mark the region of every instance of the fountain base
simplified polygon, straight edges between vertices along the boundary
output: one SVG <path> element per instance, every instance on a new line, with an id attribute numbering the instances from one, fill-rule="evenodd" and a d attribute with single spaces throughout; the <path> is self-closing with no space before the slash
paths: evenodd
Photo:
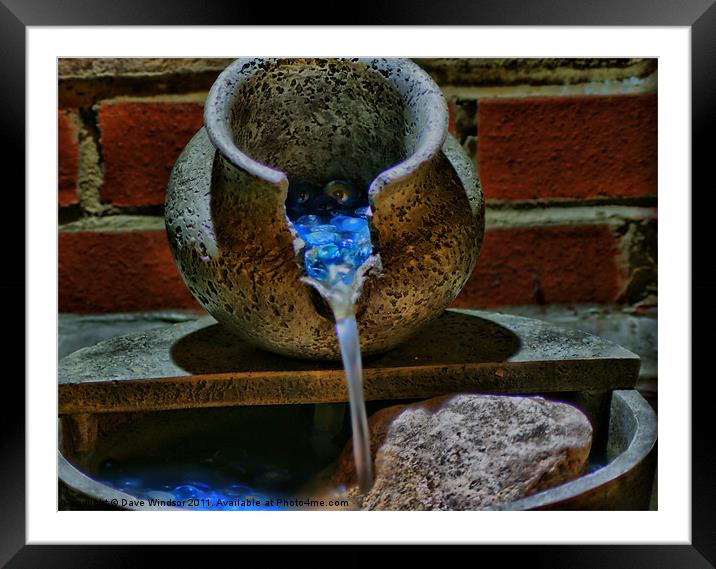
<path id="1" fill-rule="evenodd" d="M 312 458 L 315 469 L 334 461 L 350 435 L 344 408 L 347 395 L 341 364 L 280 358 L 247 345 L 225 332 L 211 317 L 108 340 L 69 355 L 60 362 L 59 401 L 61 442 L 59 454 L 62 508 L 112 507 L 102 500 L 116 498 L 123 493 L 91 478 L 109 440 L 129 456 L 147 455 L 135 433 L 143 433 L 148 441 L 162 441 L 160 423 L 167 433 L 177 433 L 180 416 L 186 415 L 186 438 L 202 432 L 205 441 L 227 430 L 219 418 L 232 416 L 235 445 L 243 445 L 269 422 L 282 423 L 277 417 L 287 414 L 286 427 L 311 439 L 313 452 L 323 453 L 323 459 Z M 451 310 L 402 346 L 386 354 L 364 359 L 365 394 L 370 413 L 393 404 L 460 392 L 523 395 L 536 394 L 575 405 L 589 417 L 594 432 L 590 463 L 592 472 L 573 481 L 498 508 L 645 509 L 648 503 L 655 460 L 656 417 L 634 388 L 638 376 L 639 358 L 620 346 L 582 332 L 558 328 L 540 321 L 495 313 Z M 291 492 L 317 474 L 307 470 L 295 479 Z M 294 447 L 297 443 L 278 436 L 272 445 Z M 261 421 L 245 423 L 253 412 L 266 415 Z"/>

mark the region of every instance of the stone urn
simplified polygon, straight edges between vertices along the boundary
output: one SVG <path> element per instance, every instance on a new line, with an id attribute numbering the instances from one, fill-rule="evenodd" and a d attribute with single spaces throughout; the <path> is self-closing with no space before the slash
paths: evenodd
<path id="1" fill-rule="evenodd" d="M 301 279 L 305 274 L 300 241 L 285 208 L 290 181 L 303 179 L 320 186 L 334 179 L 347 180 L 366 193 L 372 214 L 369 221 L 373 252 L 362 273 L 355 308 L 363 354 L 379 353 L 395 347 L 440 315 L 461 290 L 476 263 L 484 231 L 484 200 L 473 165 L 455 139 L 448 134 L 448 106 L 436 83 L 418 66 L 407 59 L 239 59 L 226 68 L 209 91 L 204 113 L 205 125 L 189 142 L 174 166 L 167 191 L 165 213 L 167 233 L 176 263 L 193 296 L 227 329 L 260 348 L 289 356 L 320 359 L 340 359 L 333 317 L 322 292 Z"/>

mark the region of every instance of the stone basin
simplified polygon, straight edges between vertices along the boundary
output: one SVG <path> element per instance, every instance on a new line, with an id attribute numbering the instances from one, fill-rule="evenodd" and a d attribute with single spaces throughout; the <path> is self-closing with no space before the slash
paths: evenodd
<path id="1" fill-rule="evenodd" d="M 278 358 L 245 347 L 219 329 L 211 318 L 109 340 L 71 354 L 60 363 L 60 444 L 59 451 L 60 509 L 148 509 L 130 502 L 137 499 L 97 480 L 107 460 L 200 464 L 208 452 L 223 451 L 225 465 L 249 458 L 252 481 L 260 481 L 257 473 L 269 463 L 288 475 L 282 490 L 304 494 L 336 460 L 350 436 L 342 372 L 331 364 Z M 451 311 L 406 346 L 365 362 L 368 414 L 385 407 L 450 393 L 537 394 L 578 407 L 589 417 L 594 430 L 588 473 L 574 480 L 492 509 L 648 509 L 656 454 L 656 418 L 652 409 L 634 388 L 639 368 L 638 357 L 613 343 L 575 330 L 564 330 L 536 320 L 485 312 Z"/>
<path id="2" fill-rule="evenodd" d="M 62 453 L 58 453 L 61 509 L 115 509 L 111 502 L 130 504 L 136 498 L 92 478 L 101 463 L 110 457 L 124 459 L 139 456 L 151 456 L 161 461 L 156 449 L 162 449 L 161 460 L 181 462 L 189 456 L 197 460 L 203 456 L 197 451 L 194 455 L 177 443 L 182 437 L 195 445 L 199 437 L 218 437 L 220 443 L 228 441 L 227 432 L 236 434 L 234 445 L 246 444 L 253 448 L 251 427 L 255 428 L 269 417 L 274 417 L 274 424 L 266 440 L 274 452 L 288 459 L 281 464 L 297 473 L 289 484 L 297 489 L 308 485 L 339 456 L 343 444 L 349 437 L 348 424 L 330 425 L 327 433 L 324 415 L 335 413 L 335 409 L 320 409 L 326 405 L 252 407 L 250 408 L 198 409 L 162 412 L 133 417 L 114 430 L 108 427 L 105 441 L 99 440 L 95 450 L 69 460 Z M 612 393 L 606 457 L 595 448 L 590 456 L 589 473 L 574 480 L 518 500 L 488 508 L 503 510 L 562 509 L 581 510 L 642 510 L 648 508 L 655 465 L 656 419 L 653 410 L 635 390 L 617 390 Z M 175 509 L 132 505 L 117 509 Z M 252 416 L 247 415 L 241 411 L 253 412 Z"/>

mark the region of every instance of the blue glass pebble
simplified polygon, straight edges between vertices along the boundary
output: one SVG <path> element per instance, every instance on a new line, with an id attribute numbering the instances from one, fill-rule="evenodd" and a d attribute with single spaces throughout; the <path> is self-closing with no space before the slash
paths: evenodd
<path id="1" fill-rule="evenodd" d="M 305 264 L 306 270 L 309 276 L 318 280 L 323 280 L 329 275 L 325 265 L 318 258 L 316 249 L 309 249 L 305 255 Z"/>
<path id="2" fill-rule="evenodd" d="M 296 230 L 305 243 L 304 256 L 304 264 L 308 276 L 331 285 L 342 283 L 350 285 L 355 278 L 356 270 L 368 259 L 372 252 L 371 237 L 367 217 L 373 214 L 366 202 L 368 197 L 349 183 L 342 180 L 333 180 L 325 185 L 322 190 L 299 181 L 291 184 L 287 201 L 287 210 Z"/>
<path id="3" fill-rule="evenodd" d="M 177 499 L 182 500 L 187 500 L 193 498 L 198 498 L 201 496 L 201 492 L 195 487 L 191 485 L 180 485 L 175 488 L 173 493 Z"/>
<path id="4" fill-rule="evenodd" d="M 335 261 L 341 258 L 341 255 L 339 247 L 333 244 L 328 244 L 317 247 L 317 258 L 325 262 L 328 261 L 328 262 Z"/>
<path id="5" fill-rule="evenodd" d="M 311 245 L 321 245 L 330 243 L 334 243 L 340 239 L 340 235 L 334 232 L 326 231 L 312 231 L 306 235 L 306 241 Z"/>
<path id="6" fill-rule="evenodd" d="M 332 224 L 324 223 L 319 223 L 319 224 L 312 226 L 312 231 L 319 232 L 326 232 L 335 233 L 336 229 Z"/>
<path id="7" fill-rule="evenodd" d="M 331 223 L 337 229 L 342 232 L 354 232 L 356 233 L 361 232 L 368 227 L 366 219 L 346 216 L 336 216 L 332 218 Z"/>
<path id="8" fill-rule="evenodd" d="M 309 226 L 318 225 L 321 221 L 317 215 L 309 214 L 308 215 L 304 215 L 298 218 L 294 223 L 295 226 Z"/>
<path id="9" fill-rule="evenodd" d="M 341 228 L 341 224 L 347 221 L 351 220 L 356 218 L 345 215 L 341 213 L 333 216 L 330 220 L 330 224 L 336 228 L 340 230 Z"/>

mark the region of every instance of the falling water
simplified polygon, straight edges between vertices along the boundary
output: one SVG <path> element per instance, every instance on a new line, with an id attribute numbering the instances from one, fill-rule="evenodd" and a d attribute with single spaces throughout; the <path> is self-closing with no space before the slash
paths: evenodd
<path id="1" fill-rule="evenodd" d="M 328 301 L 334 314 L 336 331 L 348 389 L 352 428 L 354 457 L 359 489 L 363 494 L 369 490 L 373 480 L 369 435 L 363 390 L 362 367 L 358 329 L 354 311 L 363 273 L 370 265 L 367 261 L 371 258 L 372 248 L 367 218 L 371 214 L 366 197 L 347 182 L 336 180 L 327 184 L 322 191 L 301 182 L 290 186 L 286 209 L 303 244 L 304 262 L 307 276 L 306 281 L 317 288 Z"/>
<path id="2" fill-rule="evenodd" d="M 354 315 L 336 321 L 336 330 L 345 372 L 349 395 L 353 440 L 354 459 L 356 468 L 358 483 L 361 493 L 368 493 L 373 482 L 368 429 L 362 382 L 362 366 L 357 324 Z"/>

